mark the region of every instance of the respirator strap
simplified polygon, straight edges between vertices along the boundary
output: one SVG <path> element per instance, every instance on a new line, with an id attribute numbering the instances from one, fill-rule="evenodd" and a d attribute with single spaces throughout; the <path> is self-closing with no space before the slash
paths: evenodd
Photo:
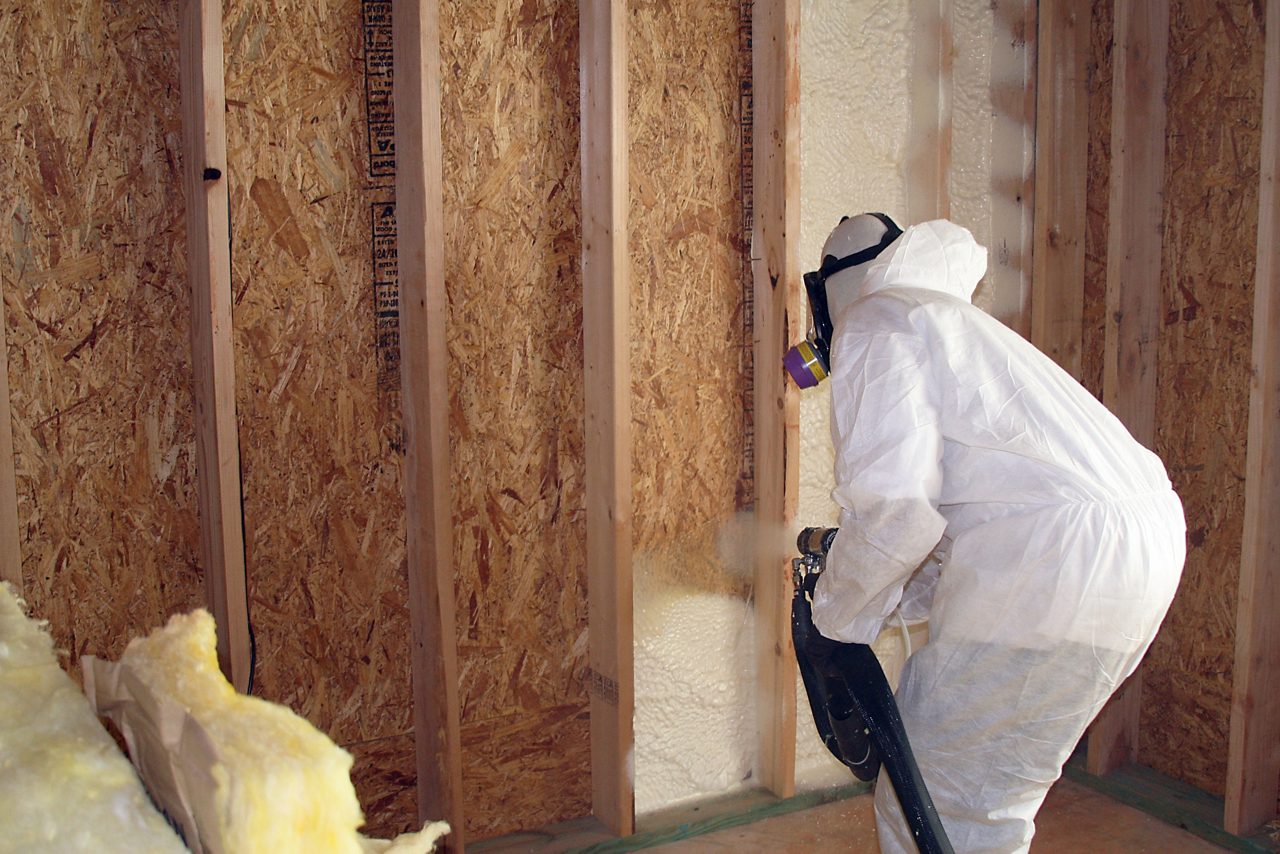
<path id="1" fill-rule="evenodd" d="M 868 215 L 878 218 L 886 227 L 886 232 L 877 244 L 855 253 L 844 258 L 838 259 L 831 255 L 826 256 L 823 260 L 819 270 L 820 276 L 824 279 L 839 272 L 862 264 L 875 258 L 899 237 L 903 232 L 891 218 L 884 214 L 872 212 Z"/>

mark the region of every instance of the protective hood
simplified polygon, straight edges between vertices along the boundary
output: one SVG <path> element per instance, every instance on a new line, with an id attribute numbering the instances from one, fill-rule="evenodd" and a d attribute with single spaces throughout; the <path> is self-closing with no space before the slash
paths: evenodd
<path id="1" fill-rule="evenodd" d="M 974 292 L 987 269 L 987 249 L 978 244 L 968 230 L 947 220 L 935 220 L 908 227 L 900 238 L 869 264 L 860 284 L 859 297 L 893 287 L 910 287 L 939 291 L 971 303 Z"/>

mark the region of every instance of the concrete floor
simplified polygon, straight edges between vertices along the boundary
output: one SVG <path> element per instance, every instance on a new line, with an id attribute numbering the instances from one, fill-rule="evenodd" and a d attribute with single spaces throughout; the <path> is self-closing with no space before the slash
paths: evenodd
<path id="1" fill-rule="evenodd" d="M 1031 851 L 1046 854 L 1108 854 L 1115 851 L 1130 854 L 1199 854 L 1226 850 L 1069 780 L 1060 780 L 1051 791 L 1037 819 L 1037 833 Z M 872 798 L 866 795 L 772 818 L 649 849 L 664 854 L 741 854 L 745 852 L 773 852 L 777 854 L 836 854 L 840 852 L 873 852 L 877 850 Z"/>

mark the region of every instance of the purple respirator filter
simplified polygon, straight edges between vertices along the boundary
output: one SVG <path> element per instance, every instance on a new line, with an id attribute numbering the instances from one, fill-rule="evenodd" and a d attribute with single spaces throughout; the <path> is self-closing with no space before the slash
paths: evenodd
<path id="1" fill-rule="evenodd" d="M 806 340 L 788 350 L 784 358 L 784 366 L 798 387 L 804 389 L 813 387 L 828 376 L 828 370 L 825 361 L 817 347 L 810 340 Z"/>

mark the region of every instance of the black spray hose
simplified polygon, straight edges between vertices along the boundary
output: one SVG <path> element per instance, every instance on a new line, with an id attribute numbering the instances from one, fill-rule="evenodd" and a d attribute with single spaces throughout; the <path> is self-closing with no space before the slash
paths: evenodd
<path id="1" fill-rule="evenodd" d="M 841 644 L 832 655 L 832 661 L 850 687 L 848 694 L 868 729 L 875 748 L 886 770 L 919 850 L 923 854 L 954 854 L 910 747 L 897 705 L 879 662 L 868 644 Z"/>
<path id="2" fill-rule="evenodd" d="M 818 732 L 826 747 L 862 781 L 874 780 L 883 762 L 919 851 L 923 854 L 955 854 L 913 756 L 894 696 L 876 656 L 868 645 L 841 643 L 822 637 L 813 626 L 810 600 L 817 572 L 799 580 L 792 605 L 792 631 L 799 665 Z"/>

